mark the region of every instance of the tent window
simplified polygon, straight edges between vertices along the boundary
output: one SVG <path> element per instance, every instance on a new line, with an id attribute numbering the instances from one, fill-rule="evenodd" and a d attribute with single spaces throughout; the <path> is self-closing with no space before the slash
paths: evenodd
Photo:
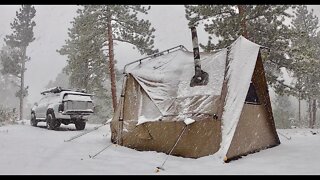
<path id="1" fill-rule="evenodd" d="M 250 85 L 246 98 L 245 103 L 250 104 L 260 104 L 260 102 L 256 92 L 256 90 L 252 82 L 251 81 Z"/>

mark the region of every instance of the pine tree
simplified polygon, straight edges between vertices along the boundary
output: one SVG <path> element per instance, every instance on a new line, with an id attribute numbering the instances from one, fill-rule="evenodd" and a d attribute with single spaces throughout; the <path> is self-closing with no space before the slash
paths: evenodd
<path id="1" fill-rule="evenodd" d="M 68 55 L 68 64 L 67 71 L 70 75 L 70 82 L 78 84 L 87 84 L 89 78 L 95 78 L 96 85 L 94 87 L 98 89 L 106 86 L 99 83 L 108 81 L 106 79 L 107 75 L 109 75 L 111 80 L 111 89 L 113 109 L 116 109 L 116 70 L 114 67 L 115 63 L 113 49 L 114 41 L 129 43 L 135 46 L 141 54 L 150 54 L 157 51 L 153 50 L 154 37 L 153 33 L 155 29 L 151 27 L 151 23 L 146 20 L 138 20 L 138 13 L 147 14 L 147 9 L 139 5 L 88 5 L 77 11 L 78 15 L 73 22 L 73 27 L 69 31 L 69 39 L 66 43 L 58 52 L 63 55 Z M 92 72 L 91 70 L 86 67 L 92 67 Z M 75 82 L 77 81 L 82 81 L 81 83 Z M 91 59 L 91 63 L 87 61 Z M 109 59 L 107 62 L 107 56 Z M 104 78 L 101 80 L 98 78 Z"/>
<path id="2" fill-rule="evenodd" d="M 312 9 L 310 13 L 306 6 L 299 6 L 294 13 L 295 17 L 292 22 L 292 46 L 290 51 L 290 55 L 293 61 L 290 71 L 294 72 L 294 75 L 297 80 L 295 83 L 295 87 L 299 93 L 299 99 L 303 99 L 308 101 L 309 107 L 310 127 L 314 128 L 315 124 L 317 107 L 317 97 L 319 97 L 320 93 L 319 87 L 320 83 L 320 74 L 319 70 L 320 66 L 319 41 L 319 37 L 317 33 L 319 26 L 319 22 L 318 17 L 314 14 Z"/>
<path id="3" fill-rule="evenodd" d="M 16 17 L 12 23 L 10 23 L 12 31 L 13 31 L 10 35 L 6 35 L 4 40 L 7 47 L 1 51 L 1 58 L 3 67 L 2 72 L 4 74 L 10 74 L 14 76 L 18 79 L 19 83 L 19 90 L 16 94 L 17 98 L 19 96 L 20 104 L 19 110 L 20 112 L 19 116 L 21 120 L 23 117 L 23 101 L 25 96 L 27 96 L 27 89 L 29 88 L 24 86 L 24 74 L 26 70 L 25 63 L 31 59 L 26 54 L 27 48 L 31 42 L 35 40 L 34 36 L 33 29 L 36 24 L 33 19 L 35 15 L 36 11 L 34 7 L 30 5 L 22 5 L 20 9 L 16 13 Z"/>
<path id="4" fill-rule="evenodd" d="M 99 111 L 104 108 L 104 113 L 111 113 L 110 108 L 105 106 L 109 106 L 110 102 L 108 96 L 110 96 L 109 89 L 107 85 L 109 75 L 108 68 L 107 56 L 104 48 L 106 39 L 105 35 L 105 31 L 98 27 L 99 26 L 95 21 L 96 16 L 90 12 L 90 6 L 84 6 L 84 9 L 77 9 L 77 15 L 72 22 L 72 28 L 70 28 L 68 33 L 69 37 L 65 44 L 58 52 L 62 55 L 67 55 L 67 65 L 63 71 L 67 74 L 68 80 L 68 86 L 73 89 L 85 89 L 87 92 L 95 94 L 94 98 L 96 109 L 95 114 L 101 118 L 104 116 Z"/>
<path id="5" fill-rule="evenodd" d="M 103 81 L 107 78 L 105 69 L 109 68 L 105 60 L 107 57 L 103 51 L 104 36 L 102 30 L 101 32 L 94 22 L 94 16 L 89 13 L 88 8 L 85 7 L 84 10 L 80 9 L 77 10 L 78 16 L 73 19 L 72 26 L 68 31 L 69 38 L 66 43 L 58 52 L 62 55 L 67 55 L 67 66 L 65 67 L 65 71 L 69 76 L 69 81 L 72 88 L 86 89 L 89 92 L 95 92 L 95 87 L 100 86 Z"/>
<path id="6" fill-rule="evenodd" d="M 92 12 L 97 15 L 96 23 L 100 24 L 103 29 L 107 30 L 108 51 L 109 61 L 109 67 L 111 83 L 112 102 L 114 111 L 117 105 L 116 91 L 116 87 L 114 67 L 114 62 L 113 41 L 117 41 L 124 42 L 134 45 L 138 49 L 141 54 L 151 54 L 157 51 L 153 50 L 154 37 L 153 33 L 155 29 L 151 27 L 151 23 L 147 20 L 139 20 L 137 15 L 140 13 L 147 14 L 147 12 L 150 7 L 146 8 L 140 5 L 109 5 L 105 6 L 91 6 Z"/>
<path id="7" fill-rule="evenodd" d="M 19 103 L 18 99 L 15 99 L 15 93 L 18 89 L 18 87 L 16 85 L 15 78 L 8 74 L 7 75 L 3 75 L 0 70 L 0 95 L 1 93 L 0 100 L 0 106 L 8 107 L 13 108 L 18 107 Z M 0 62 L 0 69 L 2 69 L 2 65 Z"/>
<path id="8" fill-rule="evenodd" d="M 291 6 L 279 5 L 191 5 L 186 5 L 186 17 L 189 22 L 189 26 L 196 25 L 203 23 L 206 31 L 210 36 L 207 45 L 200 44 L 200 47 L 207 51 L 223 48 L 229 45 L 241 35 L 243 35 L 248 39 L 256 43 L 270 48 L 270 54 L 265 58 L 263 58 L 264 62 L 267 79 L 270 85 L 274 85 L 277 91 L 283 90 L 283 86 L 277 86 L 277 73 L 280 67 L 286 67 L 290 65 L 290 61 L 285 56 L 289 43 L 290 36 L 289 29 L 284 23 L 285 19 L 292 16 L 286 12 Z M 214 36 L 218 41 L 216 44 L 212 42 Z"/>

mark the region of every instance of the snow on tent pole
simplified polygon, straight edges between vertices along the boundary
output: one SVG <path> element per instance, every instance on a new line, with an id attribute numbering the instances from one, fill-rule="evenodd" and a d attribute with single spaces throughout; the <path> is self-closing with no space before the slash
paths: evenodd
<path id="1" fill-rule="evenodd" d="M 138 62 L 141 63 L 141 61 L 150 59 L 156 57 L 163 55 L 165 54 L 163 53 L 169 53 L 169 52 L 174 50 L 175 49 L 180 48 L 178 49 L 183 49 L 187 51 L 187 50 L 183 45 L 179 45 L 177 46 L 176 46 L 172 48 L 156 53 L 143 58 L 137 60 L 129 63 L 124 66 L 124 71 L 122 72 L 126 73 L 126 69 L 128 65 L 129 66 L 130 65 Z"/>
<path id="2" fill-rule="evenodd" d="M 165 160 L 161 165 L 161 166 L 156 167 L 156 172 L 159 172 L 161 170 L 165 170 L 163 166 L 164 166 L 165 162 L 166 162 L 176 146 L 180 140 L 184 132 L 190 123 L 191 124 L 195 122 L 195 120 L 188 118 L 184 120 L 185 126 L 179 136 L 174 145 L 171 149 Z"/>
<path id="3" fill-rule="evenodd" d="M 123 128 L 123 115 L 124 105 L 125 91 L 127 79 L 128 75 L 126 73 L 123 80 L 123 81 L 121 94 L 119 106 L 120 110 L 119 120 L 118 129 L 119 127 L 118 131 L 119 133 L 116 143 L 117 141 L 117 144 L 121 145 L 122 143 L 122 138 L 121 140 Z"/>

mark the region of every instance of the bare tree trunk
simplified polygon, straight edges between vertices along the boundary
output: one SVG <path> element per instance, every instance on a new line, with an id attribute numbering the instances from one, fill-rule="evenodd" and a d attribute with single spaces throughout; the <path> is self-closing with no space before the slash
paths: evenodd
<path id="1" fill-rule="evenodd" d="M 245 12 L 244 5 L 237 5 L 239 12 L 240 21 L 240 25 L 242 30 L 242 36 L 245 36 L 243 37 L 248 38 L 248 35 L 246 21 Z"/>
<path id="2" fill-rule="evenodd" d="M 301 124 L 301 95 L 299 90 L 298 99 L 298 106 L 299 110 L 298 108 L 298 113 L 299 127 Z"/>
<path id="3" fill-rule="evenodd" d="M 19 110 L 19 120 L 22 120 L 23 119 L 23 115 L 24 99 L 24 77 L 25 67 L 26 47 L 24 47 L 23 50 L 23 56 L 22 60 L 21 73 L 20 90 L 20 94 L 19 99 L 20 103 Z"/>
<path id="4" fill-rule="evenodd" d="M 112 97 L 113 109 L 114 113 L 117 106 L 116 88 L 116 84 L 115 79 L 116 79 L 115 75 L 114 66 L 114 58 L 113 45 L 112 28 L 111 22 L 111 18 L 109 18 L 108 21 L 107 25 L 108 31 L 108 41 L 109 59 L 109 67 L 111 82 L 111 89 Z"/>
<path id="5" fill-rule="evenodd" d="M 313 127 L 312 126 L 312 102 L 310 96 L 308 99 L 308 106 L 309 120 L 309 128 Z"/>
<path id="6" fill-rule="evenodd" d="M 311 127 L 312 129 L 315 128 L 316 117 L 317 105 L 317 100 L 315 99 L 313 99 L 312 111 L 313 115 L 312 116 L 312 123 Z"/>
<path id="7" fill-rule="evenodd" d="M 89 83 L 89 60 L 86 60 L 85 63 L 85 68 L 84 66 L 85 70 L 85 77 L 84 88 L 87 92 L 88 91 Z"/>

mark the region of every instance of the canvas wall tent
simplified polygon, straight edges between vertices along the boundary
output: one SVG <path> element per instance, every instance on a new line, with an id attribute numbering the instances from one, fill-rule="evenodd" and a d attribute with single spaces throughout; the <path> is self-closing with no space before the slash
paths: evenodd
<path id="1" fill-rule="evenodd" d="M 139 150 L 164 152 L 168 154 L 181 135 L 180 139 L 171 154 L 186 157 L 196 158 L 217 153 L 227 161 L 257 151 L 280 144 L 275 126 L 260 51 L 260 46 L 241 36 L 231 45 L 214 53 L 201 53 L 201 65 L 203 70 L 209 74 L 209 83 L 205 86 L 189 86 L 191 78 L 194 74 L 194 68 L 193 53 L 188 51 L 182 46 L 170 49 L 129 64 L 125 67 L 123 87 L 119 104 L 111 122 L 112 142 Z M 187 118 L 195 120 L 195 122 L 187 126 L 183 121 Z M 182 134 L 181 133 L 185 126 L 187 130 Z"/>

